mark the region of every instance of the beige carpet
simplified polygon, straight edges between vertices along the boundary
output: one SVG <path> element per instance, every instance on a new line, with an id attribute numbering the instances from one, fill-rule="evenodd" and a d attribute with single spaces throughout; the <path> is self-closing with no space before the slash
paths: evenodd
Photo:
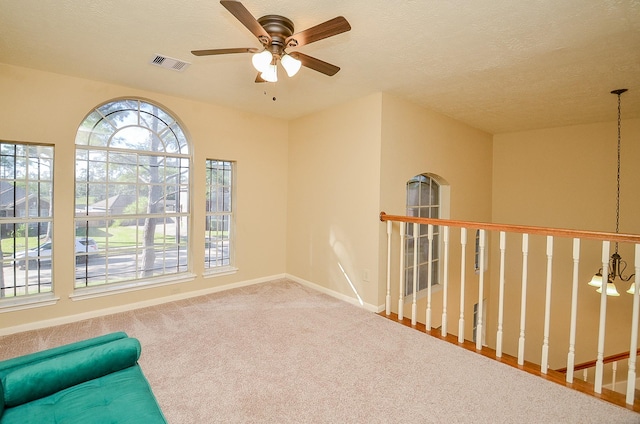
<path id="1" fill-rule="evenodd" d="M 281 280 L 145 309 L 0 338 L 0 359 L 6 358 L 117 330 L 123 330 L 141 341 L 143 348 L 140 362 L 169 421 L 177 423 L 640 423 L 640 415 L 528 374 L 451 345 L 290 281 Z"/>

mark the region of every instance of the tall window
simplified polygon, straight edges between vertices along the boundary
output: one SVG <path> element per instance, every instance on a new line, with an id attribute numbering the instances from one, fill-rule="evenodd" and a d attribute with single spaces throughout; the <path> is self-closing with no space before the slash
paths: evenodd
<path id="1" fill-rule="evenodd" d="M 414 177 L 407 182 L 406 188 L 407 208 L 406 212 L 408 216 L 427 218 L 440 218 L 441 207 L 440 202 L 440 186 L 436 180 L 429 175 L 423 174 Z M 418 292 L 427 288 L 428 280 L 429 250 L 428 225 L 419 225 L 419 233 L 416 241 L 413 234 L 413 224 L 407 224 L 406 229 L 405 264 L 405 295 L 413 295 L 414 253 L 416 248 L 418 252 L 417 288 Z M 432 276 L 432 285 L 438 284 L 439 268 L 439 244 L 440 238 L 439 227 L 435 225 L 433 233 Z"/>
<path id="2" fill-rule="evenodd" d="M 188 270 L 189 182 L 190 156 L 188 142 L 184 133 L 176 119 L 156 105 L 141 100 L 125 99 L 101 105 L 91 112 L 80 125 L 76 138 L 75 200 L 76 270 L 75 288 L 151 278 L 182 273 Z"/>
<path id="3" fill-rule="evenodd" d="M 0 275 L 0 298 L 8 298 L 48 292 L 52 292 L 51 251 L 52 244 L 51 237 L 53 228 L 52 211 L 53 188 L 52 184 L 53 168 L 53 147 L 48 146 L 0 142 L 0 260 L 2 267 Z"/>
<path id="4" fill-rule="evenodd" d="M 207 190 L 205 240 L 205 268 L 212 270 L 221 270 L 232 266 L 232 251 L 231 246 L 233 226 L 233 203 L 234 163 L 229 161 L 213 160 L 207 160 L 206 165 Z"/>

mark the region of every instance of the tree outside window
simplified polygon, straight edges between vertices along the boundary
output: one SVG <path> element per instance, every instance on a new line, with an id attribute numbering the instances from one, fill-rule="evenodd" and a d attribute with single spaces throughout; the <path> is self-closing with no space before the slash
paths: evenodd
<path id="1" fill-rule="evenodd" d="M 157 105 L 137 99 L 116 100 L 100 106 L 88 115 L 79 127 L 76 140 L 75 199 L 75 235 L 83 247 L 76 249 L 76 288 L 152 278 L 166 275 L 183 273 L 188 270 L 189 184 L 190 157 L 188 141 L 178 121 Z"/>

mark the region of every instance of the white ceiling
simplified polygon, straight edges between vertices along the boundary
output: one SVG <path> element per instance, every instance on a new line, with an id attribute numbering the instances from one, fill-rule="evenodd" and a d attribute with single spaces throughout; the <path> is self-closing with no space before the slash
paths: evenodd
<path id="1" fill-rule="evenodd" d="M 243 0 L 243 4 L 256 18 L 273 13 L 292 19 L 298 32 L 342 14 L 351 23 L 352 31 L 295 49 L 341 67 L 341 71 L 332 78 L 305 68 L 290 80 L 282 71 L 277 84 L 256 84 L 250 54 L 196 57 L 189 52 L 195 49 L 261 46 L 254 36 L 215 0 L 0 0 L 0 62 L 161 92 L 286 119 L 297 117 L 382 90 L 492 133 L 615 120 L 617 109 L 612 89 L 629 88 L 622 98 L 623 119 L 640 117 L 640 0 L 304 0 Z M 148 64 L 157 53 L 192 63 L 184 72 L 167 70 Z"/>

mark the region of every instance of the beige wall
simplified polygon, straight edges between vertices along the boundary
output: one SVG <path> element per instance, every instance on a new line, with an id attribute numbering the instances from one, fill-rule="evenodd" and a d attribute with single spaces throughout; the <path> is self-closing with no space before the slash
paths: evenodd
<path id="1" fill-rule="evenodd" d="M 452 188 L 452 217 L 489 221 L 491 212 L 491 136 L 480 131 L 387 94 L 375 94 L 290 123 L 287 267 L 289 273 L 350 297 L 358 295 L 370 306 L 383 306 L 386 293 L 386 228 L 377 218 L 380 211 L 404 214 L 406 180 L 417 174 L 428 172 L 438 174 L 448 181 Z M 366 269 L 370 281 L 363 281 Z"/>
<path id="2" fill-rule="evenodd" d="M 55 145 L 54 204 L 54 245 L 54 288 L 60 302 L 53 306 L 0 314 L 0 329 L 72 315 L 206 289 L 217 286 L 284 274 L 286 270 L 285 246 L 287 190 L 287 150 L 288 128 L 287 122 L 146 91 L 0 64 L 0 140 L 46 143 Z M 74 212 L 74 139 L 78 125 L 92 108 L 111 99 L 130 96 L 145 98 L 160 105 L 182 121 L 193 147 L 192 199 L 193 217 L 191 228 L 192 269 L 197 277 L 190 282 L 88 300 L 73 301 L 68 298 L 73 289 L 74 273 L 73 256 L 63 254 L 73 251 L 74 226 L 71 218 Z M 205 176 L 204 165 L 207 158 L 237 161 L 237 216 L 236 265 L 240 270 L 234 275 L 206 279 L 202 277 L 204 250 L 204 210 Z"/>
<path id="3" fill-rule="evenodd" d="M 508 223 L 614 232 L 615 228 L 615 211 L 617 136 L 616 121 L 604 123 L 494 135 L 493 170 L 493 222 Z M 552 282 L 552 299 L 550 341 L 550 364 L 552 368 L 564 366 L 568 350 L 572 264 L 570 240 L 556 239 L 554 243 L 554 278 Z M 579 274 L 578 337 L 577 362 L 595 359 L 596 353 L 600 297 L 587 283 L 601 265 L 601 244 L 594 242 L 583 242 Z M 640 181 L 636 165 L 640 160 L 640 119 L 622 121 L 622 151 L 620 232 L 640 234 Z M 539 363 L 542 345 L 546 270 L 545 241 L 544 237 L 531 237 L 526 331 L 526 356 Z M 519 305 L 521 273 L 520 236 L 507 238 L 508 260 L 505 297 L 517 301 L 508 303 L 505 310 L 505 352 L 512 354 L 517 352 L 520 309 Z M 605 355 L 628 351 L 630 329 L 631 296 L 623 293 L 629 284 L 617 284 L 622 296 L 608 299 L 607 333 Z M 633 256 L 627 246 L 620 245 L 620 252 L 633 268 Z M 494 306 L 498 296 L 495 272 L 491 295 Z M 492 265 L 497 266 L 497 248 L 494 239 Z M 491 329 L 495 332 L 496 314 L 490 317 Z M 612 97 L 612 115 L 615 116 L 615 98 Z M 488 333 L 489 340 L 495 340 L 495 333 Z"/>
<path id="4" fill-rule="evenodd" d="M 287 248 L 287 271 L 292 275 L 354 299 L 359 296 L 363 303 L 373 306 L 379 305 L 378 290 L 378 237 L 381 94 L 375 94 L 290 122 Z"/>
<path id="5" fill-rule="evenodd" d="M 406 208 L 406 182 L 415 175 L 426 173 L 436 174 L 445 179 L 450 186 L 450 219 L 487 222 L 491 220 L 492 176 L 492 139 L 491 135 L 434 112 L 425 109 L 403 100 L 385 94 L 383 98 L 382 129 L 381 191 L 380 209 L 389 214 L 404 215 Z M 459 313 L 459 285 L 452 285 L 448 300 L 449 330 L 457 335 L 457 317 Z M 381 280 L 386 278 L 386 227 L 380 223 L 378 228 L 381 246 L 379 259 Z M 433 326 L 439 327 L 442 308 L 442 291 L 433 294 Z M 472 315 L 473 299 L 478 299 L 477 286 L 468 284 L 465 291 L 468 306 L 465 313 L 468 318 Z M 460 257 L 459 233 L 452 230 L 451 257 Z M 426 302 L 423 298 L 418 304 L 419 321 L 424 322 Z M 451 281 L 460 281 L 459 266 L 452 266 L 450 272 Z M 399 273 L 398 258 L 393 258 L 392 275 L 395 281 Z M 394 289 L 392 293 L 392 311 L 397 312 L 398 295 Z M 398 252 L 398 226 L 394 227 L 395 239 L 393 251 Z M 381 281 L 379 295 L 382 300 L 386 293 L 385 282 Z M 472 264 L 467 269 L 468 280 L 475 279 Z M 471 327 L 471 319 L 466 320 L 467 335 Z M 405 317 L 410 310 L 410 304 L 405 305 Z M 469 243 L 473 242 L 473 234 L 469 233 Z"/>
<path id="6" fill-rule="evenodd" d="M 450 184 L 450 218 L 454 219 L 613 231 L 615 222 L 615 122 L 496 135 L 491 135 L 389 95 L 378 93 L 288 122 L 145 91 L 0 64 L 0 140 L 55 144 L 55 285 L 59 302 L 54 306 L 0 314 L 0 329 L 144 302 L 287 273 L 350 299 L 360 298 L 366 306 L 384 305 L 386 269 L 386 227 L 378 221 L 379 212 L 405 214 L 405 182 L 414 175 L 427 172 L 439 175 Z M 73 290 L 73 258 L 61 252 L 73 251 L 73 221 L 62 218 L 73 216 L 74 137 L 78 125 L 93 107 L 111 99 L 130 96 L 151 99 L 181 119 L 193 145 L 193 219 L 191 225 L 194 281 L 89 300 L 72 301 L 69 297 Z M 204 216 L 204 162 L 206 158 L 237 160 L 237 274 L 206 279 L 202 275 Z M 634 166 L 640 158 L 640 119 L 623 121 L 621 232 L 640 233 L 640 181 Z M 533 305 L 527 309 L 527 357 L 540 356 L 544 291 L 544 240 L 533 238 L 528 293 Z M 569 265 L 553 262 L 560 275 L 554 280 L 551 340 L 551 367 L 561 366 L 566 356 L 568 327 Z M 578 361 L 593 358 L 597 325 L 598 297 L 584 285 L 580 288 Z M 610 300 L 606 353 L 626 350 L 630 296 Z M 486 292 L 489 304 L 487 339 L 490 345 L 495 343 L 497 286 L 497 237 L 492 236 Z M 520 305 L 511 301 L 505 312 L 505 352 L 516 354 Z M 509 255 L 506 297 L 519 300 L 520 256 Z M 580 279 L 586 281 L 599 266 L 599 246 L 585 242 Z M 467 266 L 466 334 L 469 340 L 473 304 L 478 299 L 476 274 Z M 458 291 L 453 284 L 449 297 L 449 332 L 457 333 Z M 434 325 L 439 326 L 442 291 L 434 293 Z M 453 231 L 451 249 L 452 261 L 459 255 L 459 234 Z M 567 241 L 558 240 L 555 248 L 566 253 L 570 249 Z M 458 265 L 450 268 L 450 281 L 459 279 Z M 508 237 L 507 246 L 519 245 L 519 237 Z M 470 231 L 467 255 L 472 255 L 473 235 Z M 399 272 L 396 260 L 391 267 L 394 280 Z M 424 299 L 418 309 L 424 322 Z M 397 292 L 393 292 L 393 310 L 397 304 Z"/>
<path id="7" fill-rule="evenodd" d="M 494 136 L 493 219 L 495 222 L 607 231 L 615 231 L 615 209 L 617 142 L 616 122 L 612 122 L 505 134 Z M 638 139 L 640 120 L 622 121 L 621 180 L 621 232 L 640 232 L 640 197 L 638 188 L 640 184 L 636 165 L 640 156 L 640 145 Z M 612 102 L 612 115 L 616 105 Z"/>

